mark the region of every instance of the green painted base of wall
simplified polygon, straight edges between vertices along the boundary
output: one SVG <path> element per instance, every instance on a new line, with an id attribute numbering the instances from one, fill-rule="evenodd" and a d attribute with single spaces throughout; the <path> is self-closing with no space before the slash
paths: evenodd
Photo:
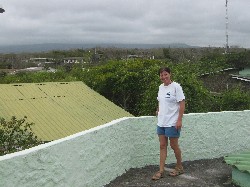
<path id="1" fill-rule="evenodd" d="M 240 171 L 236 168 L 233 168 L 232 173 L 232 177 L 233 183 L 242 187 L 250 187 L 250 174 L 248 173 L 244 173 Z"/>

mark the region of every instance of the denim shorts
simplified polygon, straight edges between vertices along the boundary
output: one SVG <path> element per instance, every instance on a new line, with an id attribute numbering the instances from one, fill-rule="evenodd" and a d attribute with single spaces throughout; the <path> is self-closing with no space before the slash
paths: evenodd
<path id="1" fill-rule="evenodd" d="M 174 137 L 180 137 L 180 133 L 181 129 L 176 129 L 174 126 L 170 127 L 159 127 L 157 124 L 157 134 L 160 135 L 165 135 L 167 137 L 171 137 L 169 138 Z"/>

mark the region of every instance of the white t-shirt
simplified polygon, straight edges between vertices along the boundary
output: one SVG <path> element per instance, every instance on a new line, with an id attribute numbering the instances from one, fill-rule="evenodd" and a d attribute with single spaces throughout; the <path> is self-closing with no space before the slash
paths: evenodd
<path id="1" fill-rule="evenodd" d="M 175 126 L 178 118 L 179 112 L 179 102 L 185 99 L 185 97 L 182 88 L 179 83 L 173 82 L 167 86 L 164 86 L 164 84 L 161 84 L 159 87 L 158 95 L 157 99 L 159 102 L 158 122 L 157 125 L 161 127 L 168 127 Z"/>

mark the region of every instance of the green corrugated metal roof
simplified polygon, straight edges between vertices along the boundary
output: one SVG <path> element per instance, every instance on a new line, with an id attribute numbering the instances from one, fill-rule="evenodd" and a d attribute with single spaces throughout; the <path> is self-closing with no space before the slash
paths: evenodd
<path id="1" fill-rule="evenodd" d="M 225 162 L 228 164 L 233 166 L 234 167 L 235 167 L 242 172 L 246 172 L 250 174 L 250 151 L 245 152 L 240 153 L 232 155 L 231 155 L 224 157 Z"/>
<path id="2" fill-rule="evenodd" d="M 129 117 L 133 116 L 107 99 L 91 89 L 82 82 L 49 82 L 45 83 L 32 83 L 10 84 L 0 84 L 0 117 L 3 117 L 7 120 L 14 116 L 18 118 L 28 117 L 27 122 L 34 122 L 33 130 L 38 137 L 47 141 L 54 140 L 68 136 L 109 122 L 116 119 L 124 117 Z"/>

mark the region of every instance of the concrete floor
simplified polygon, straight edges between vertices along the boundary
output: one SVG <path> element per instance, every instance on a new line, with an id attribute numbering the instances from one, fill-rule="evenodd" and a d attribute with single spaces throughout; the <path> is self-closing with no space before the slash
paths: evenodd
<path id="1" fill-rule="evenodd" d="M 184 170 L 185 168 L 185 173 L 179 176 L 175 177 L 168 176 L 169 171 L 171 171 L 171 168 L 175 168 L 173 164 L 165 166 L 166 173 L 165 177 L 157 181 L 151 180 L 152 175 L 158 170 L 158 166 L 146 166 L 143 168 L 133 168 L 129 170 L 121 176 L 118 177 L 104 187 L 237 187 L 232 182 L 232 168 L 224 162 L 224 158 L 217 158 L 215 159 L 210 159 L 191 161 L 183 162 Z"/>

